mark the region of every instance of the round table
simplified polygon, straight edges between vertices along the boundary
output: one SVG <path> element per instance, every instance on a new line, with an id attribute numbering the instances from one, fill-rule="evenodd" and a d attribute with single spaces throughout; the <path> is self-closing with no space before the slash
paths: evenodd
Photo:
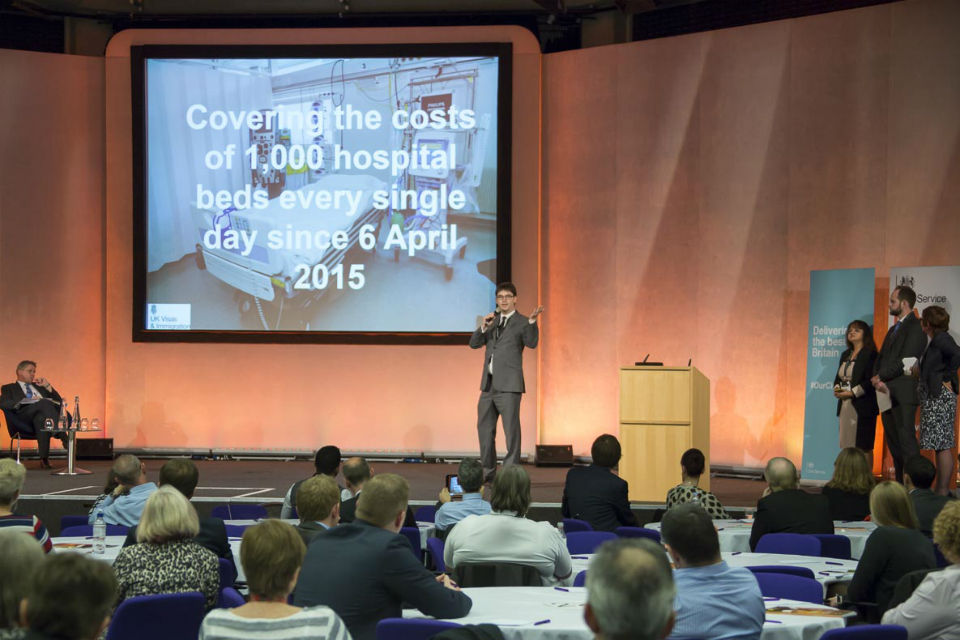
<path id="1" fill-rule="evenodd" d="M 718 532 L 721 551 L 729 551 L 750 552 L 749 541 L 752 525 L 752 520 L 713 520 Z M 851 557 L 858 560 L 861 556 L 867 539 L 876 527 L 876 523 L 865 521 L 834 521 L 835 534 L 847 537 L 851 544 Z M 660 532 L 660 523 L 648 523 L 645 527 Z"/>
<path id="2" fill-rule="evenodd" d="M 462 624 L 492 623 L 498 626 L 507 640 L 591 640 L 594 636 L 583 619 L 583 606 L 586 600 L 586 589 L 581 587 L 490 587 L 484 588 L 470 588 L 462 590 L 474 601 L 469 615 L 450 621 Z M 854 614 L 819 605 L 780 599 L 765 599 L 767 614 L 761 637 L 765 640 L 801 640 L 820 637 L 828 629 L 845 627 L 845 617 Z M 416 610 L 405 610 L 404 617 L 419 618 L 425 617 Z"/>

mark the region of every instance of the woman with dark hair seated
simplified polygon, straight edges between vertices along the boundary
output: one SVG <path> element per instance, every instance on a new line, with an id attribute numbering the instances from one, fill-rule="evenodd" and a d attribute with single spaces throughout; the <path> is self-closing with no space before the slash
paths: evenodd
<path id="1" fill-rule="evenodd" d="M 137 528 L 137 544 L 122 549 L 114 564 L 114 568 L 118 581 L 118 602 L 133 596 L 199 591 L 206 597 L 207 609 L 213 608 L 217 604 L 220 580 L 218 558 L 213 552 L 199 545 L 194 539 L 199 531 L 199 519 L 194 508 L 182 493 L 170 485 L 164 485 L 155 491 L 147 500 Z"/>
<path id="2" fill-rule="evenodd" d="M 863 451 L 855 447 L 843 448 L 835 459 L 833 476 L 829 482 L 824 485 L 822 492 L 828 499 L 832 520 L 864 520 L 870 512 L 870 492 L 876 482 L 868 466 L 867 458 Z"/>
<path id="3" fill-rule="evenodd" d="M 862 603 L 877 603 L 878 614 L 885 612 L 897 583 L 905 574 L 917 570 L 935 568 L 936 562 L 933 547 L 929 539 L 918 530 L 918 523 L 912 503 L 904 487 L 897 482 L 885 481 L 878 484 L 870 494 L 871 519 L 879 526 L 868 538 L 861 558 L 847 591 L 847 599 Z"/>
<path id="4" fill-rule="evenodd" d="M 534 566 L 539 571 L 542 584 L 549 585 L 572 582 L 572 563 L 564 538 L 550 523 L 529 520 L 525 516 L 530 504 L 530 479 L 526 471 L 519 465 L 505 466 L 496 476 L 492 488 L 491 513 L 486 515 L 470 515 L 459 522 L 451 531 L 445 543 L 444 562 L 451 570 L 462 564 L 481 563 L 510 563 Z"/>
<path id="5" fill-rule="evenodd" d="M 666 506 L 668 510 L 675 506 L 690 502 L 698 502 L 713 519 L 727 519 L 729 516 L 715 495 L 699 487 L 699 482 L 705 468 L 705 456 L 699 449 L 691 448 L 682 455 L 681 462 L 682 483 L 669 490 L 666 499 Z"/>
<path id="6" fill-rule="evenodd" d="M 951 501 L 942 510 L 935 520 L 933 527 L 934 541 L 944 556 L 951 564 L 943 570 L 929 573 L 907 600 L 884 614 L 881 621 L 885 624 L 906 626 L 910 640 L 934 640 L 942 638 L 957 638 L 960 627 L 960 609 L 957 605 L 960 600 L 960 501 Z"/>

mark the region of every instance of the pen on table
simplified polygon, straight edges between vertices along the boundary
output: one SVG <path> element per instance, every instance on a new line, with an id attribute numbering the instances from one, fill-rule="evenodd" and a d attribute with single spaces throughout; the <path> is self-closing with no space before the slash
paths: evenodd
<path id="1" fill-rule="evenodd" d="M 560 591 L 565 592 L 569 592 L 569 589 L 557 586 L 555 586 L 554 589 Z"/>
<path id="2" fill-rule="evenodd" d="M 825 561 L 825 564 L 832 565 L 843 566 L 843 563 L 839 562 L 829 561 Z"/>
<path id="3" fill-rule="evenodd" d="M 737 551 L 735 552 L 734 552 L 730 555 L 738 555 L 742 553 L 741 551 Z"/>
<path id="4" fill-rule="evenodd" d="M 766 601 L 776 601 L 780 599 L 777 597 L 763 597 L 763 600 Z"/>
<path id="5" fill-rule="evenodd" d="M 573 555 L 572 554 L 571 559 L 588 559 L 588 557 L 587 556 L 579 555 Z"/>
<path id="6" fill-rule="evenodd" d="M 533 626 L 546 624 L 551 622 L 551 620 L 549 619 L 545 619 L 543 620 L 537 621 L 532 624 L 535 625 Z"/>
<path id="7" fill-rule="evenodd" d="M 782 624 L 782 621 L 766 618 L 764 622 L 767 623 L 771 623 Z"/>

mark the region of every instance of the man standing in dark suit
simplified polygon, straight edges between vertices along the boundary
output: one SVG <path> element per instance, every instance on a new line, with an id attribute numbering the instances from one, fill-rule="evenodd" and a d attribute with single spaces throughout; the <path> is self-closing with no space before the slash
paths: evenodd
<path id="1" fill-rule="evenodd" d="M 521 429 L 519 416 L 520 400 L 525 390 L 522 353 L 524 348 L 536 348 L 539 340 L 539 332 L 536 320 L 544 308 L 538 305 L 528 318 L 516 312 L 517 290 L 513 283 L 505 282 L 498 285 L 496 290 L 497 310 L 484 317 L 482 324 L 472 334 L 469 344 L 474 350 L 486 346 L 481 381 L 481 393 L 478 405 L 478 431 L 481 459 L 485 481 L 491 482 L 496 471 L 496 457 L 495 442 L 497 418 L 502 418 L 507 450 L 503 465 L 519 464 L 521 444 Z"/>
<path id="2" fill-rule="evenodd" d="M 16 371 L 17 381 L 0 387 L 0 408 L 12 412 L 25 423 L 31 425 L 36 438 L 42 468 L 51 469 L 49 461 L 49 444 L 51 433 L 42 429 L 47 418 L 51 419 L 56 427 L 59 416 L 62 400 L 60 395 L 44 377 L 36 378 L 36 362 L 28 360 L 19 362 Z"/>
<path id="3" fill-rule="evenodd" d="M 913 312 L 917 294 L 908 286 L 902 285 L 895 288 L 890 297 L 889 304 L 890 314 L 899 320 L 887 333 L 876 361 L 874 376 L 871 381 L 879 393 L 888 393 L 892 407 L 881 413 L 885 436 L 895 467 L 896 481 L 903 482 L 903 461 L 919 453 L 915 425 L 916 414 L 919 403 L 917 381 L 910 373 L 911 366 L 918 361 L 926 346 L 926 339 L 918 319 Z M 913 358 L 913 363 L 904 363 L 904 358 Z"/>
<path id="4" fill-rule="evenodd" d="M 344 620 L 354 640 L 375 640 L 377 622 L 384 618 L 402 616 L 401 603 L 408 603 L 426 615 L 438 618 L 460 618 L 469 613 L 473 602 L 444 574 L 435 577 L 413 554 L 406 538 L 398 534 L 405 517 L 409 490 L 406 480 L 396 474 L 379 474 L 368 481 L 359 497 L 355 521 L 316 534 L 307 550 L 294 593 L 294 605 L 299 607 L 321 605 L 329 606 Z"/>
<path id="5" fill-rule="evenodd" d="M 904 462 L 904 483 L 916 512 L 920 531 L 928 537 L 932 537 L 933 522 L 942 509 L 952 498 L 940 495 L 930 489 L 936 476 L 936 469 L 932 462 L 918 453 Z"/>
<path id="6" fill-rule="evenodd" d="M 613 435 L 603 434 L 596 439 L 591 448 L 592 464 L 587 467 L 573 467 L 568 472 L 562 497 L 562 513 L 565 518 L 573 518 L 586 521 L 596 530 L 613 531 L 619 526 L 637 526 L 637 520 L 630 508 L 628 497 L 628 483 L 613 473 L 621 457 L 621 445 Z"/>
<path id="7" fill-rule="evenodd" d="M 769 485 L 758 503 L 750 537 L 750 547 L 753 551 L 761 537 L 768 533 L 834 534 L 834 529 L 828 501 L 825 496 L 806 493 L 798 488 L 799 477 L 793 463 L 784 457 L 775 457 L 768 462 L 763 475 Z"/>
<path id="8" fill-rule="evenodd" d="M 159 476 L 159 486 L 169 485 L 175 488 L 189 500 L 193 497 L 199 478 L 199 473 L 197 467 L 191 460 L 184 458 L 175 458 L 168 461 L 162 466 Z M 199 517 L 199 533 L 194 539 L 198 544 L 214 552 L 218 558 L 223 558 L 234 562 L 232 551 L 228 541 L 224 522 L 221 518 L 207 517 Z M 129 530 L 123 546 L 128 546 L 137 543 L 136 535 L 137 527 L 133 526 Z"/>

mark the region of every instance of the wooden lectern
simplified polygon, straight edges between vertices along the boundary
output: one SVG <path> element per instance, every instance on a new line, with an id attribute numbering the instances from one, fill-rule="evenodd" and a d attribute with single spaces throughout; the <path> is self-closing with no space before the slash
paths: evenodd
<path id="1" fill-rule="evenodd" d="M 636 366 L 620 368 L 620 438 L 623 455 L 619 465 L 619 475 L 629 483 L 629 497 L 630 501 L 665 502 L 667 491 L 681 482 L 680 459 L 686 449 L 694 447 L 704 452 L 707 462 L 700 484 L 703 489 L 710 490 L 709 460 L 710 442 L 710 381 L 694 367 Z"/>

